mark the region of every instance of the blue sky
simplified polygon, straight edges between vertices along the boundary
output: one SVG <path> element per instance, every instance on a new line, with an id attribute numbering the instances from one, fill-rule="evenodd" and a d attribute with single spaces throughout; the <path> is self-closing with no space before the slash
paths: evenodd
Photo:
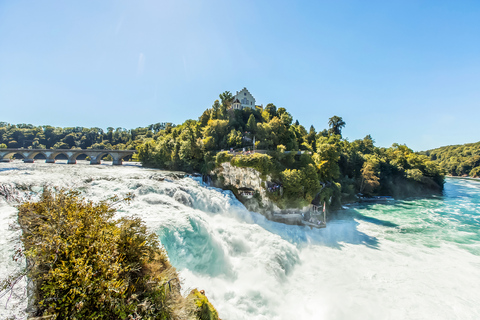
<path id="1" fill-rule="evenodd" d="M 327 127 L 328 118 L 334 115 L 342 116 L 347 124 L 342 134 L 352 140 L 371 134 L 379 146 L 389 146 L 395 142 L 405 144 L 417 151 L 446 145 L 480 141 L 480 1 L 226 1 L 108 1 L 14 1 L 0 0 L 0 121 L 40 125 L 131 128 L 166 121 L 181 123 L 187 119 L 197 119 L 225 89 L 234 92 L 246 86 L 260 104 L 274 103 L 278 107 L 284 107 L 308 129 L 312 123 L 318 131 Z"/>

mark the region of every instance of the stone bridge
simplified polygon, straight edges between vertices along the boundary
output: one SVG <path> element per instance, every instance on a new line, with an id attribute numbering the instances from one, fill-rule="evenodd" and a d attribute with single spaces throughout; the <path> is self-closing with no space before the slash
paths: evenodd
<path id="1" fill-rule="evenodd" d="M 26 163 L 33 163 L 34 161 L 40 159 L 34 159 L 37 155 L 42 154 L 46 159 L 45 163 L 55 163 L 56 157 L 61 154 L 65 155 L 68 160 L 67 164 L 76 164 L 77 157 L 84 154 L 90 158 L 90 164 L 100 164 L 102 158 L 106 155 L 110 155 L 113 160 L 113 165 L 121 165 L 124 157 L 135 154 L 136 150 L 111 150 L 89 149 L 16 149 L 10 148 L 8 149 L 0 149 L 0 162 L 6 162 L 11 161 L 11 157 L 15 154 L 19 154 L 23 156 L 23 161 Z"/>

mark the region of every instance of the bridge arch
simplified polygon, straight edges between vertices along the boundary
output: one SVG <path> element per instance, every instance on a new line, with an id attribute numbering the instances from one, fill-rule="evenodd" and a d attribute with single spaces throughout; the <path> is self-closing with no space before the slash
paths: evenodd
<path id="1" fill-rule="evenodd" d="M 44 160 L 46 159 L 46 155 L 42 152 L 37 153 L 34 157 L 34 160 Z"/>
<path id="2" fill-rule="evenodd" d="M 24 161 L 27 157 L 22 153 L 20 152 L 17 152 L 10 154 L 10 158 L 15 158 L 17 161 L 17 159 L 19 160 L 21 159 L 17 156 L 20 156 L 22 160 L 23 159 Z"/>
<path id="3" fill-rule="evenodd" d="M 70 155 L 69 160 L 74 161 L 72 160 L 77 161 L 77 158 L 83 155 L 84 155 L 86 159 L 86 157 L 90 157 L 89 152 L 85 150 L 86 151 L 82 150 L 79 150 L 79 151 L 75 153 L 71 156 Z"/>
<path id="4" fill-rule="evenodd" d="M 17 151 L 10 151 L 12 152 L 6 151 L 2 151 L 0 155 L 0 160 L 7 161 L 11 160 L 11 159 L 14 155 L 18 153 Z"/>
<path id="5" fill-rule="evenodd" d="M 61 151 L 51 150 L 46 150 L 48 151 L 43 151 L 43 152 L 46 157 L 46 163 L 55 163 L 57 156 L 62 155 L 63 155 L 65 159 L 68 159 L 68 155 L 64 153 L 66 152 Z"/>
<path id="6" fill-rule="evenodd" d="M 90 159 L 90 164 L 101 164 L 101 160 L 104 156 L 108 154 L 108 152 L 106 151 L 101 151 L 79 150 L 73 154 L 69 159 L 69 163 L 76 163 L 77 160 L 79 156 L 85 155 L 85 157 Z"/>
<path id="7" fill-rule="evenodd" d="M 41 150 L 36 151 L 38 150 L 28 153 L 28 155 L 24 158 L 33 160 L 37 157 L 35 156 L 41 155 L 45 157 L 45 159 L 47 158 L 46 154 Z"/>

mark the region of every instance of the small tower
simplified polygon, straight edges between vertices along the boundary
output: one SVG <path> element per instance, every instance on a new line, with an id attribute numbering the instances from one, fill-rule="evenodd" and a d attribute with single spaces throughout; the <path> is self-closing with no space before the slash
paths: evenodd
<path id="1" fill-rule="evenodd" d="M 232 109 L 237 110 L 241 110 L 242 108 L 240 101 L 237 99 L 235 99 L 232 104 Z"/>

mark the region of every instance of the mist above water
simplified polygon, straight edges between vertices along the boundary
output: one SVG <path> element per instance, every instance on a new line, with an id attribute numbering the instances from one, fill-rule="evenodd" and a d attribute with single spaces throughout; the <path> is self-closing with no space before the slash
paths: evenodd
<path id="1" fill-rule="evenodd" d="M 183 287 L 186 292 L 195 287 L 203 289 L 224 319 L 478 319 L 480 300 L 480 182 L 448 179 L 444 196 L 383 204 L 355 205 L 339 213 L 322 229 L 286 225 L 269 221 L 259 214 L 247 211 L 230 192 L 203 186 L 199 180 L 180 177 L 168 172 L 131 166 L 112 167 L 107 165 L 91 166 L 86 163 L 73 165 L 12 162 L 0 164 L 0 184 L 18 191 L 18 198 L 37 195 L 45 184 L 79 189 L 91 200 L 103 200 L 115 194 L 121 196 L 133 191 L 136 197 L 131 204 L 119 206 L 118 215 L 137 215 L 146 221 L 149 228 L 156 232 L 184 281 Z M 2 276 L 17 268 L 10 257 L 18 240 L 18 232 L 8 231 L 7 224 L 15 221 L 16 210 L 0 196 L 0 255 Z M 19 313 L 22 306 L 13 307 L 22 299 L 13 297 L 5 308 L 6 297 L 0 300 L 0 318 Z"/>

